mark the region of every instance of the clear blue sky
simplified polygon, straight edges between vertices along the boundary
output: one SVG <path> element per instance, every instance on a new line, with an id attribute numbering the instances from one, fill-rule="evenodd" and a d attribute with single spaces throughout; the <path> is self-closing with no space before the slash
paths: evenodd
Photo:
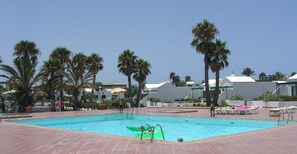
<path id="1" fill-rule="evenodd" d="M 221 33 L 216 37 L 226 42 L 231 53 L 229 57 L 229 67 L 221 72 L 222 77 L 230 75 L 233 71 L 235 75 L 241 75 L 242 70 L 247 67 L 251 68 L 257 73 L 253 78 L 257 79 L 260 72 L 272 74 L 278 71 L 289 75 L 293 72 L 297 72 L 296 64 L 297 42 L 297 1 L 291 0 L 250 0 L 246 1 L 240 0 L 210 0 L 206 1 L 198 0 L 92 0 L 50 0 L 46 1 L 34 0 L 1 0 L 0 5 L 0 55 L 4 63 L 12 65 L 14 45 L 21 40 L 34 41 L 41 52 L 40 64 L 47 59 L 52 50 L 59 46 L 66 47 L 74 53 L 81 52 L 88 56 L 93 52 L 99 53 L 104 59 L 104 70 L 98 74 L 97 80 L 103 82 L 127 82 L 126 77 L 118 73 L 116 66 L 118 55 L 126 49 L 134 50 L 136 55 L 150 62 L 152 66 L 151 74 L 148 78 L 148 83 L 157 83 L 169 80 L 169 73 L 174 72 L 183 78 L 189 74 L 193 80 L 201 82 L 204 78 L 203 56 L 199 54 L 191 47 L 190 43 L 193 38 L 191 31 L 195 25 L 205 19 L 215 24 Z M 214 75 L 210 72 L 210 77 L 214 79 Z"/>

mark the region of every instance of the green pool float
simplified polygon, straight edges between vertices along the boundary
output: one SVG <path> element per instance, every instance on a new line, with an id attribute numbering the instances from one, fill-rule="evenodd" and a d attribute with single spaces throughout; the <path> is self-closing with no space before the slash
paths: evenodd
<path id="1" fill-rule="evenodd" d="M 137 127 L 133 126 L 135 127 L 131 126 L 127 126 L 127 130 L 128 129 L 133 132 L 141 132 L 141 131 L 140 127 Z M 145 126 L 144 131 L 148 131 L 150 128 L 154 128 L 150 126 L 151 127 L 146 127 Z"/>
<path id="2" fill-rule="evenodd" d="M 127 130 L 128 128 L 129 130 L 134 132 L 135 131 L 141 131 L 139 127 L 133 127 L 127 126 Z"/>

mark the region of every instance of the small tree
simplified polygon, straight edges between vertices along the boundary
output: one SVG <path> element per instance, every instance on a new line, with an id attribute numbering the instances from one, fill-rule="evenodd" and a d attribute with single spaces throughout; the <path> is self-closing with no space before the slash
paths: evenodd
<path id="1" fill-rule="evenodd" d="M 89 81 L 92 81 L 93 77 L 93 73 L 91 72 L 85 71 L 85 65 L 84 65 L 76 58 L 79 58 L 74 56 L 68 63 L 66 71 L 64 74 L 67 80 L 66 81 L 65 85 L 69 90 L 72 93 L 74 102 L 73 103 L 73 110 L 77 110 L 78 107 L 80 107 L 80 103 L 78 99 L 78 97 L 80 93 L 84 88 L 89 87 L 90 87 Z"/>

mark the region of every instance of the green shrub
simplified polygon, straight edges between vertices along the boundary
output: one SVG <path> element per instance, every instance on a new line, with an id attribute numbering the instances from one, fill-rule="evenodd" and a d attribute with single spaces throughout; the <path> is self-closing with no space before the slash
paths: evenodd
<path id="1" fill-rule="evenodd" d="M 187 99 L 183 98 L 179 99 L 175 99 L 176 102 L 184 102 L 197 103 L 202 102 L 198 99 L 188 98 Z"/>
<path id="2" fill-rule="evenodd" d="M 262 96 L 263 101 L 267 102 L 270 101 L 278 101 L 278 96 L 275 94 L 267 93 Z"/>
<path id="3" fill-rule="evenodd" d="M 182 101 L 180 102 L 185 101 L 187 100 L 183 98 L 179 100 Z"/>
<path id="4" fill-rule="evenodd" d="M 159 98 L 153 98 L 153 97 L 149 99 L 151 102 L 161 102 L 161 99 Z"/>
<path id="5" fill-rule="evenodd" d="M 189 102 L 193 102 L 193 99 L 191 98 L 186 98 L 188 99 L 184 99 L 184 101 Z"/>
<path id="6" fill-rule="evenodd" d="M 223 102 L 221 106 L 226 107 L 228 107 L 230 105 L 224 101 Z"/>
<path id="7" fill-rule="evenodd" d="M 129 98 L 124 98 L 122 99 L 121 99 L 125 104 L 129 103 Z"/>
<path id="8" fill-rule="evenodd" d="M 106 105 L 107 107 L 111 108 L 112 106 L 112 100 L 108 99 L 103 99 L 101 102 L 101 103 Z"/>
<path id="9" fill-rule="evenodd" d="M 297 96 L 279 96 L 279 100 L 286 101 L 297 101 Z"/>
<path id="10" fill-rule="evenodd" d="M 154 98 L 153 97 L 149 99 L 151 102 L 160 102 L 167 103 L 171 103 L 174 102 L 170 99 L 164 98 L 166 99 Z"/>
<path id="11" fill-rule="evenodd" d="M 83 108 L 89 108 L 94 109 L 98 107 L 98 104 L 95 102 L 91 103 L 82 103 L 81 106 Z"/>
<path id="12" fill-rule="evenodd" d="M 64 103 L 64 106 L 67 107 L 73 107 L 72 103 Z"/>
<path id="13" fill-rule="evenodd" d="M 243 100 L 243 96 L 239 95 L 240 94 L 236 94 L 232 96 L 231 95 L 230 100 Z"/>
<path id="14" fill-rule="evenodd" d="M 196 103 L 201 102 L 201 100 L 197 99 L 193 99 L 193 102 Z"/>
<path id="15" fill-rule="evenodd" d="M 174 102 L 170 99 L 162 99 L 161 101 L 165 103 L 171 103 Z"/>

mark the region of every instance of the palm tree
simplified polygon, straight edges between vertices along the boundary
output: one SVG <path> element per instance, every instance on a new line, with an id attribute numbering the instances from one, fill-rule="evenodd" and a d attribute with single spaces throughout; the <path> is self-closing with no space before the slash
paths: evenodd
<path id="1" fill-rule="evenodd" d="M 280 72 L 276 72 L 275 75 L 278 80 L 284 80 L 282 81 L 286 80 L 287 80 L 287 79 L 286 75 Z"/>
<path id="2" fill-rule="evenodd" d="M 87 60 L 88 69 L 91 73 L 92 71 L 93 77 L 93 86 L 95 85 L 96 81 L 96 75 L 99 71 L 103 70 L 103 59 L 99 54 L 93 53 L 92 52 L 91 56 L 88 57 Z M 94 90 L 92 87 L 92 94 L 94 94 Z"/>
<path id="3" fill-rule="evenodd" d="M 4 76 L 4 74 L 0 75 L 0 77 L 2 77 L 8 79 L 4 82 L 1 82 L 12 86 L 16 91 L 15 95 L 17 103 L 19 107 L 17 112 L 25 112 L 25 107 L 33 105 L 34 97 L 32 89 L 35 84 L 41 79 L 42 75 L 41 71 L 35 75 L 36 74 L 36 70 L 35 70 L 37 63 L 37 58 L 32 58 L 34 59 L 29 60 L 24 57 L 18 57 L 14 59 L 14 64 L 15 68 L 12 67 L 8 65 L 2 64 L 0 65 L 0 69 L 6 73 Z"/>
<path id="4" fill-rule="evenodd" d="M 23 40 L 21 41 L 15 45 L 15 50 L 13 54 L 15 56 L 20 57 L 24 57 L 26 59 L 34 59 L 38 57 L 36 56 L 40 54 L 40 52 L 37 48 L 34 42 L 32 42 L 25 40 Z"/>
<path id="5" fill-rule="evenodd" d="M 171 80 L 176 76 L 175 72 L 171 72 L 169 76 L 170 81 Z"/>
<path id="6" fill-rule="evenodd" d="M 185 75 L 185 82 L 187 82 L 192 81 L 191 76 L 187 75 L 186 77 Z"/>
<path id="7" fill-rule="evenodd" d="M 74 102 L 73 103 L 73 110 L 77 110 L 78 107 L 80 107 L 80 103 L 78 99 L 80 91 L 87 87 L 90 87 L 89 80 L 90 82 L 93 78 L 93 73 L 88 71 L 85 71 L 85 67 L 81 65 L 80 64 L 77 60 L 79 60 L 75 56 L 71 59 L 73 60 L 68 61 L 68 63 L 66 71 L 64 74 L 66 79 L 66 86 L 69 90 L 72 93 Z"/>
<path id="8" fill-rule="evenodd" d="M 83 76 L 87 70 L 86 67 L 87 69 L 87 59 L 88 57 L 82 53 L 80 52 L 81 53 L 77 53 L 73 58 L 72 62 L 73 62 L 76 67 L 77 65 L 77 69 L 80 69 L 81 71 L 81 75 L 80 80 L 83 80 Z M 81 102 L 83 99 L 83 102 L 86 102 L 85 91 L 83 88 L 82 93 L 83 91 L 82 96 Z"/>
<path id="9" fill-rule="evenodd" d="M 262 71 L 259 75 L 259 81 L 267 81 L 267 75 L 263 72 Z"/>
<path id="10" fill-rule="evenodd" d="M 16 44 L 14 48 L 15 50 L 13 54 L 13 55 L 17 57 L 14 59 L 14 64 L 15 68 L 12 67 L 8 65 L 2 64 L 1 63 L 0 69 L 7 73 L 0 76 L 7 79 L 7 80 L 3 82 L 9 85 L 15 89 L 16 91 L 15 96 L 19 107 L 18 110 L 20 112 L 25 112 L 25 107 L 29 105 L 33 106 L 33 85 L 37 83 L 40 79 L 42 74 L 38 72 L 35 76 L 36 71 L 37 59 L 37 55 L 41 53 L 40 52 L 37 48 L 34 42 L 26 41 L 23 41 L 23 40 Z"/>
<path id="11" fill-rule="evenodd" d="M 217 39 L 216 42 L 216 44 L 215 51 L 211 54 L 209 64 L 210 62 L 210 67 L 213 73 L 214 72 L 215 72 L 216 80 L 215 92 L 213 102 L 216 105 L 218 105 L 218 100 L 219 90 L 219 86 L 220 70 L 225 69 L 223 68 L 228 67 L 229 64 L 228 59 L 228 55 L 230 55 L 230 51 L 227 48 L 226 42 L 222 42 L 222 41 Z"/>
<path id="12" fill-rule="evenodd" d="M 138 56 L 134 55 L 134 52 L 129 50 L 124 50 L 122 54 L 119 55 L 118 59 L 118 63 L 117 67 L 118 67 L 120 73 L 124 74 L 128 79 L 128 98 L 131 99 L 131 79 L 132 75 L 135 71 L 136 61 L 137 57 Z"/>
<path id="13" fill-rule="evenodd" d="M 136 66 L 135 71 L 136 69 L 134 76 L 133 74 L 133 78 L 138 82 L 138 90 L 136 100 L 137 105 L 136 103 L 137 108 L 139 105 L 140 97 L 141 93 L 142 85 L 146 79 L 149 74 L 151 73 L 150 70 L 151 66 L 149 62 L 142 59 L 138 59 L 137 61 L 136 59 Z"/>
<path id="14" fill-rule="evenodd" d="M 186 81 L 185 80 L 181 80 L 178 85 L 178 86 L 183 87 L 187 86 L 186 85 Z"/>
<path id="15" fill-rule="evenodd" d="M 60 66 L 61 68 L 60 62 L 56 59 L 51 58 L 47 61 L 45 61 L 41 69 L 41 72 L 43 72 L 43 74 L 41 88 L 47 95 L 47 98 L 50 100 L 51 104 L 51 108 L 54 112 L 55 106 L 55 102 L 54 104 L 55 98 L 55 91 L 59 89 L 60 83 L 59 85 L 60 77 L 64 74 L 61 71 Z"/>
<path id="16" fill-rule="evenodd" d="M 204 67 L 205 73 L 204 71 L 205 78 L 206 98 L 207 105 L 209 106 L 211 103 L 209 91 L 209 77 L 208 73 L 209 69 L 209 56 L 215 46 L 213 42 L 212 42 L 218 32 L 217 28 L 213 25 L 215 24 L 210 23 L 206 20 L 202 20 L 204 21 L 202 23 L 198 23 L 192 30 L 192 34 L 194 35 L 194 39 L 192 40 L 191 45 L 195 48 L 197 53 L 200 53 L 204 55 Z"/>
<path id="17" fill-rule="evenodd" d="M 286 77 L 283 73 L 279 72 L 275 72 L 275 74 L 269 75 L 268 78 L 269 81 L 282 81 L 286 80 Z"/>
<path id="18" fill-rule="evenodd" d="M 60 63 L 60 67 L 61 71 L 65 72 L 65 66 L 69 60 L 70 54 L 71 56 L 71 51 L 66 48 L 62 47 L 57 47 L 57 48 L 53 50 L 50 56 L 52 58 L 57 59 Z M 63 76 L 61 76 L 60 79 L 59 83 L 60 85 L 60 98 L 63 99 L 63 91 L 64 91 L 62 87 L 63 87 Z"/>
<path id="19" fill-rule="evenodd" d="M 242 74 L 248 76 L 255 75 L 255 72 L 250 68 L 247 68 L 243 69 L 243 70 Z"/>
<path id="20" fill-rule="evenodd" d="M 175 86 L 181 86 L 181 79 L 179 75 L 175 75 L 172 80 L 172 81 Z"/>
<path id="21" fill-rule="evenodd" d="M 170 80 L 172 80 L 172 85 L 176 85 L 177 75 L 176 76 L 175 72 L 171 72 L 169 76 Z"/>

